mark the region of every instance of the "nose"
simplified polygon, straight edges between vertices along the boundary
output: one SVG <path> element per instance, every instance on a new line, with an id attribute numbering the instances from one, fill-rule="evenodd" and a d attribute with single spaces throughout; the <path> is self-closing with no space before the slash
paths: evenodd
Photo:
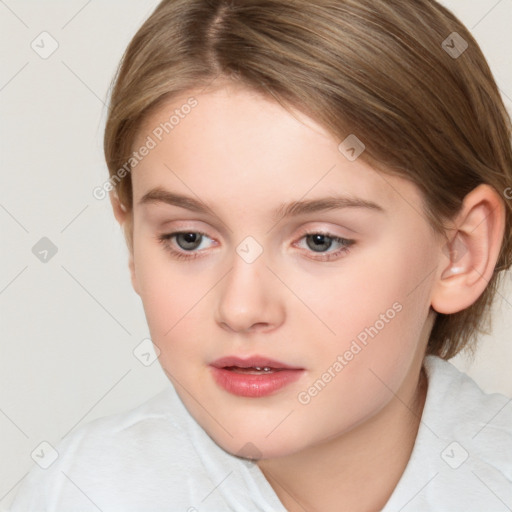
<path id="1" fill-rule="evenodd" d="M 230 271 L 219 285 L 219 289 L 216 310 L 216 321 L 222 328 L 234 332 L 262 332 L 275 329 L 284 321 L 285 311 L 282 299 L 282 284 L 266 266 L 266 261 L 263 255 L 251 263 L 246 262 L 236 253 L 233 258 L 233 265 Z"/>

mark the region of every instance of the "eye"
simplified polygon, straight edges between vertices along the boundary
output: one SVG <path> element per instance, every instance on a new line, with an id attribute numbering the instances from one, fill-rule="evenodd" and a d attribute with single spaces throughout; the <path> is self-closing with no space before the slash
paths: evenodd
<path id="1" fill-rule="evenodd" d="M 201 247 L 206 239 L 212 240 L 204 232 L 183 231 L 160 235 L 156 238 L 174 258 L 182 260 L 191 260 L 201 256 L 201 252 L 206 248 Z M 338 259 L 349 252 L 349 247 L 355 243 L 355 240 L 346 239 L 329 233 L 317 232 L 306 232 L 301 235 L 299 242 L 305 239 L 309 254 L 314 253 L 318 255 L 311 258 L 320 261 L 330 261 L 334 259 Z M 337 250 L 328 252 L 336 243 L 339 247 Z M 297 243 L 293 245 L 301 246 Z"/>
<path id="2" fill-rule="evenodd" d="M 314 253 L 320 254 L 320 257 L 315 256 L 313 259 L 324 261 L 329 261 L 340 257 L 349 252 L 349 247 L 353 245 L 356 241 L 336 236 L 330 233 L 316 232 L 307 232 L 300 238 L 301 242 L 304 238 L 308 249 L 309 249 Z M 330 252 L 326 252 L 332 248 L 333 244 L 340 246 L 337 250 Z"/>
<path id="3" fill-rule="evenodd" d="M 182 232 L 177 232 L 159 235 L 158 240 L 164 247 L 169 252 L 177 259 L 193 259 L 199 256 L 197 249 L 200 248 L 205 238 L 210 239 L 206 234 L 201 232 L 184 231 Z M 174 244 L 171 242 L 174 240 L 179 249 L 175 249 Z"/>

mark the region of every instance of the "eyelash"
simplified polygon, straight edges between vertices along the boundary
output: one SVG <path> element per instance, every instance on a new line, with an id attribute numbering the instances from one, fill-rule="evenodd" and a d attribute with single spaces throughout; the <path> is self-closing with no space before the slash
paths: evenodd
<path id="1" fill-rule="evenodd" d="M 299 241 L 308 236 L 319 235 L 332 239 L 332 241 L 342 245 L 342 247 L 336 251 L 331 253 L 315 253 L 318 254 L 324 254 L 327 256 L 311 258 L 315 260 L 327 262 L 340 257 L 350 252 L 350 247 L 355 244 L 355 240 L 338 237 L 330 233 L 322 231 L 309 231 L 301 234 Z M 186 260 L 190 261 L 200 257 L 200 251 L 180 251 L 173 248 L 169 243 L 171 239 L 180 234 L 195 234 L 210 238 L 206 233 L 199 231 L 180 231 L 167 234 L 157 235 L 157 241 L 164 246 L 165 250 L 171 253 L 174 258 L 178 260 Z M 314 253 L 314 251 L 308 251 Z"/>

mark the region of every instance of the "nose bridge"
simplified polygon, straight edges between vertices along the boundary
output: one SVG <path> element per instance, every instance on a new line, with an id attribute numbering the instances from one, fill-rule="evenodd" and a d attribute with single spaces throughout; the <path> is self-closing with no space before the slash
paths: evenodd
<path id="1" fill-rule="evenodd" d="M 278 303 L 280 294 L 276 288 L 277 284 L 276 279 L 267 268 L 267 259 L 262 246 L 253 237 L 247 237 L 236 248 L 232 260 L 232 269 L 225 278 L 219 295 L 217 307 L 217 321 L 237 331 L 250 329 L 255 324 L 273 325 L 279 322 L 279 316 L 282 312 L 281 308 Z"/>

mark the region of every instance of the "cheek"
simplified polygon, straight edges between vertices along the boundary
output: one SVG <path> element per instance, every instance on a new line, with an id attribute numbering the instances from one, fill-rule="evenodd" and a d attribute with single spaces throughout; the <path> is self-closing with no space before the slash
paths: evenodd
<path id="1" fill-rule="evenodd" d="M 186 317 L 187 311 L 201 299 L 201 291 L 197 286 L 197 279 L 192 287 L 190 281 L 183 273 L 179 265 L 168 257 L 164 250 L 157 242 L 145 239 L 141 236 L 136 244 L 134 254 L 134 268 L 140 296 L 142 301 L 150 331 L 154 342 L 161 341 L 171 337 Z"/>
<path id="2" fill-rule="evenodd" d="M 316 369 L 315 379 L 334 364 L 340 355 L 343 359 L 343 369 L 335 380 L 344 392 L 350 389 L 349 400 L 367 402 L 370 395 L 377 400 L 398 389 L 418 350 L 422 345 L 422 330 L 430 310 L 430 289 L 435 263 L 429 250 L 421 244 L 407 248 L 394 243 L 386 247 L 382 246 L 375 253 L 368 253 L 351 266 L 350 271 L 344 271 L 326 285 L 324 296 L 329 297 L 323 308 L 319 300 L 312 306 L 335 333 L 327 335 L 321 345 L 323 353 L 314 352 L 314 356 L 322 366 Z"/>
<path id="3" fill-rule="evenodd" d="M 160 350 L 160 364 L 169 373 L 180 377 L 180 381 L 190 378 L 186 371 L 188 364 L 197 365 L 212 358 L 208 350 L 215 346 L 211 328 L 213 321 L 211 304 L 213 288 L 219 278 L 216 272 L 200 265 L 189 265 L 173 260 L 160 245 L 149 239 L 135 246 L 134 263 L 141 298 L 152 341 Z"/>
<path id="4" fill-rule="evenodd" d="M 369 333 L 379 332 L 379 336 L 393 324 L 400 324 L 403 316 L 401 312 L 406 305 L 410 276 L 404 276 L 395 258 L 390 255 L 383 262 L 383 251 L 376 251 L 359 257 L 355 253 L 352 261 L 347 260 L 346 265 L 332 271 L 317 278 L 311 276 L 297 275 L 296 280 L 291 287 L 301 290 L 300 297 L 309 308 L 302 307 L 300 322 L 316 322 L 324 337 L 330 346 L 335 345 L 337 349 L 342 349 L 357 337 L 363 342 L 371 337 Z M 323 321 L 323 328 L 319 320 Z"/>

